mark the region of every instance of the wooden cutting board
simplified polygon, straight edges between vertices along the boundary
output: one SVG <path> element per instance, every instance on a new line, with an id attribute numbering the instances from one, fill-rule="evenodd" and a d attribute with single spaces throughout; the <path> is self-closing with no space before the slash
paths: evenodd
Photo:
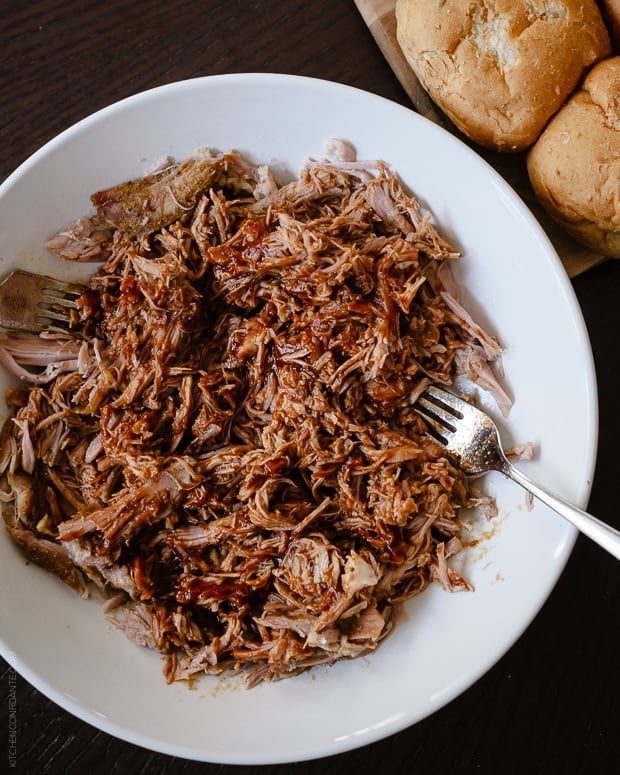
<path id="1" fill-rule="evenodd" d="M 499 172 L 522 198 L 541 224 L 555 247 L 570 277 L 574 277 L 605 260 L 604 256 L 578 244 L 553 222 L 537 202 L 528 178 L 524 154 L 501 154 L 476 146 L 459 132 L 432 102 L 407 62 L 396 40 L 395 0 L 355 0 L 356 5 L 377 44 L 418 112 L 461 138 Z"/>

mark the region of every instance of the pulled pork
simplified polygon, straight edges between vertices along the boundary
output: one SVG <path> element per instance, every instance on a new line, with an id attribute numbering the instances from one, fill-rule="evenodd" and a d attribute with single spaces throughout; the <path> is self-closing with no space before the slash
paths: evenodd
<path id="1" fill-rule="evenodd" d="M 8 532 L 27 555 L 84 594 L 92 581 L 106 593 L 105 615 L 132 638 L 166 655 L 166 680 L 244 670 L 249 684 L 291 676 L 312 666 L 369 653 L 392 630 L 394 606 L 422 591 L 432 579 L 451 590 L 470 588 L 446 563 L 459 548 L 459 509 L 468 504 L 468 481 L 429 437 L 415 407 L 416 396 L 431 382 L 450 384 L 459 372 L 482 376 L 505 406 L 507 401 L 487 366 L 501 351 L 461 307 L 448 265 L 458 258 L 386 165 L 350 160 L 307 162 L 298 180 L 279 188 L 266 168 L 255 168 L 236 154 L 200 154 L 196 160 L 92 196 L 99 215 L 66 229 L 48 244 L 66 258 L 106 258 L 89 283 L 87 303 L 81 304 L 81 340 L 49 338 L 43 343 L 61 354 L 48 360 L 21 359 L 27 335 L 2 339 L 3 362 L 30 385 L 7 393 L 15 414 L 4 426 L 0 444 L 4 514 Z"/>

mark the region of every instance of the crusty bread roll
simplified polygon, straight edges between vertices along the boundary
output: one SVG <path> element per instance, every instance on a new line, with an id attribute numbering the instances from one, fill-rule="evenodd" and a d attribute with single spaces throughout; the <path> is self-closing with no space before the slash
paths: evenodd
<path id="1" fill-rule="evenodd" d="M 582 86 L 556 114 L 528 154 L 527 165 L 534 192 L 545 209 L 579 242 L 608 256 L 620 258 L 620 55 L 605 60 L 594 66 L 585 79 Z"/>
<path id="2" fill-rule="evenodd" d="M 595 0 L 396 0 L 397 39 L 409 64 L 433 100 L 465 135 L 482 145 L 504 151 L 524 150 L 535 141 L 548 121 L 577 85 L 588 66 L 611 53 L 609 35 Z"/>

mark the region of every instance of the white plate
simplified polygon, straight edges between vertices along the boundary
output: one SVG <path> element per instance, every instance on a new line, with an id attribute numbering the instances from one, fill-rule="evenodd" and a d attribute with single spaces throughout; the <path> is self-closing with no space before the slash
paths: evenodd
<path id="1" fill-rule="evenodd" d="M 507 386 L 517 400 L 504 428 L 506 440 L 540 443 L 540 458 L 523 466 L 530 475 L 582 507 L 587 503 L 594 467 L 597 432 L 597 397 L 592 358 L 582 317 L 562 265 L 533 217 L 505 182 L 474 153 L 449 134 L 410 111 L 371 94 L 337 84 L 291 76 L 250 74 L 208 77 L 160 87 L 104 109 L 61 134 L 25 162 L 0 189 L 0 275 L 17 265 L 65 277 L 76 277 L 90 268 L 65 264 L 46 254 L 41 245 L 58 227 L 89 210 L 90 192 L 141 175 L 167 154 L 182 159 L 200 146 L 239 150 L 256 162 L 272 164 L 277 174 L 293 177 L 308 156 L 322 156 L 327 138 L 342 137 L 354 143 L 359 157 L 389 160 L 416 195 L 431 208 L 444 234 L 465 253 L 457 274 L 471 310 L 507 348 L 503 361 Z M 6 536 L 0 539 L 0 610 L 2 653 L 28 681 L 65 709 L 106 732 L 145 747 L 181 757 L 224 763 L 275 763 L 325 756 L 370 743 L 423 719 L 468 688 L 506 652 L 532 620 L 554 586 L 569 556 L 576 534 L 561 518 L 539 505 L 528 512 L 523 490 L 492 474 L 485 487 L 496 495 L 501 512 L 484 541 L 465 555 L 465 568 L 476 592 L 450 594 L 434 586 L 409 604 L 407 617 L 373 656 L 247 691 L 235 680 L 204 679 L 195 689 L 163 683 L 161 658 L 131 643 L 104 622 L 98 603 L 84 600 L 39 568 L 27 565 Z"/>

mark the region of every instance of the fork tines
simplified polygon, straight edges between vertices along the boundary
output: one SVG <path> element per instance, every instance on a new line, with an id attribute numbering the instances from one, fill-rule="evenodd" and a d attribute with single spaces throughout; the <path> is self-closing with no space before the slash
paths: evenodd
<path id="1" fill-rule="evenodd" d="M 78 310 L 77 300 L 83 292 L 82 288 L 77 285 L 54 280 L 51 284 L 47 285 L 41 289 L 41 298 L 37 306 L 37 324 L 48 330 L 64 333 L 68 333 L 72 326 L 72 317 L 71 310 Z"/>
<path id="2" fill-rule="evenodd" d="M 454 434 L 457 429 L 455 421 L 463 419 L 463 414 L 458 407 L 461 401 L 451 393 L 432 384 L 418 397 L 415 406 L 418 411 L 424 418 L 428 434 L 444 445 L 448 444 L 446 433 Z"/>

